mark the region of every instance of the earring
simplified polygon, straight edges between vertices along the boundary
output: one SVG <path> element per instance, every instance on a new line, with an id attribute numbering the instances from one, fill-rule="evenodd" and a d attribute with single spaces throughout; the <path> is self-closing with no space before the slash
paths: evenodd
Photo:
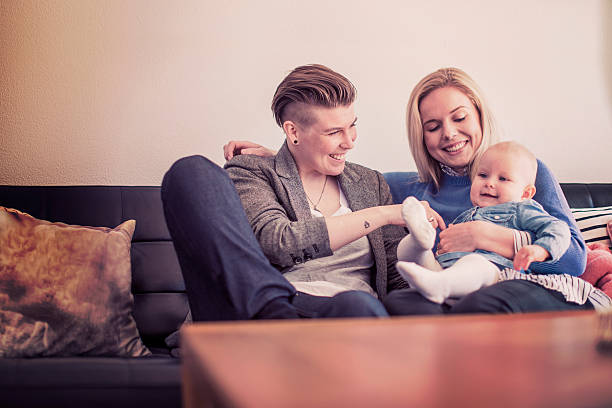
<path id="1" fill-rule="evenodd" d="M 298 144 L 298 140 L 296 139 L 294 139 L 293 142 L 296 146 Z"/>

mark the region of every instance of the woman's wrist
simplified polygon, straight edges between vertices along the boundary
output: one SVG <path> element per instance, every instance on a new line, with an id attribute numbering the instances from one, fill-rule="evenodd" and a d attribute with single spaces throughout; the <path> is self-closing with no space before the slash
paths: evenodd
<path id="1" fill-rule="evenodd" d="M 385 210 L 387 214 L 386 221 L 384 225 L 404 225 L 404 221 L 402 217 L 401 212 L 402 204 L 395 204 L 391 205 L 386 205 L 381 207 Z"/>
<path id="2" fill-rule="evenodd" d="M 477 221 L 473 225 L 476 244 L 476 249 L 486 249 L 487 245 L 491 242 L 489 238 L 491 235 L 490 224 L 485 221 Z"/>
<path id="3" fill-rule="evenodd" d="M 395 218 L 394 213 L 393 206 L 388 205 L 384 206 L 372 207 L 368 212 L 371 218 L 367 218 L 374 228 L 379 228 L 389 224 L 392 224 Z"/>

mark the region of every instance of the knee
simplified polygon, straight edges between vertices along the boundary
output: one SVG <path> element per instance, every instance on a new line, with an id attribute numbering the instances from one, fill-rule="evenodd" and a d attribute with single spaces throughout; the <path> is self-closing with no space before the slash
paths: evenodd
<path id="1" fill-rule="evenodd" d="M 373 296 L 368 293 L 361 291 L 347 291 L 336 295 L 332 299 L 332 308 L 335 310 L 333 314 L 337 317 L 386 317 L 389 315 L 381 302 Z"/>
<path id="2" fill-rule="evenodd" d="M 162 181 L 161 189 L 162 199 L 166 196 L 182 195 L 183 193 L 190 194 L 193 189 L 200 189 L 208 185 L 214 185 L 218 186 L 224 183 L 231 183 L 227 174 L 222 168 L 204 156 L 198 155 L 192 155 L 180 159 L 175 162 L 165 174 Z"/>
<path id="3" fill-rule="evenodd" d="M 514 304 L 514 297 L 510 294 L 506 293 L 498 287 L 494 285 L 489 287 L 483 288 L 466 296 L 454 305 L 449 312 L 454 313 L 462 314 L 479 313 L 488 313 L 492 314 L 499 313 L 511 313 L 519 311 Z"/>
<path id="4" fill-rule="evenodd" d="M 195 174 L 222 171 L 220 167 L 205 157 L 200 155 L 192 155 L 177 160 L 164 175 L 162 186 L 179 181 L 190 180 Z"/>
<path id="5" fill-rule="evenodd" d="M 383 300 L 383 304 L 389 315 L 393 316 L 416 315 L 432 315 L 444 313 L 444 308 L 442 305 L 434 303 L 428 300 L 419 293 L 409 289 L 391 291 Z"/>
<path id="6" fill-rule="evenodd" d="M 393 291 L 385 296 L 382 301 L 384 306 L 387 311 L 391 316 L 398 315 L 403 315 L 401 305 L 402 303 L 401 298 L 399 295 L 399 291 Z"/>
<path id="7" fill-rule="evenodd" d="M 521 279 L 507 280 L 499 282 L 491 286 L 483 288 L 467 296 L 457 303 L 451 310 L 454 313 L 517 313 L 547 311 L 558 310 L 570 310 L 571 306 L 565 300 L 563 294 L 546 288 L 536 283 Z"/>

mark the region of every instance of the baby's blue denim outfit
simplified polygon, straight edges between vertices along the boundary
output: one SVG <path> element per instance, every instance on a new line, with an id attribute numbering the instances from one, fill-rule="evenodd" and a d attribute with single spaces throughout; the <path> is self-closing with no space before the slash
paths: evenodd
<path id="1" fill-rule="evenodd" d="M 565 253 L 570 243 L 570 230 L 566 223 L 548 214 L 539 203 L 531 199 L 527 199 L 520 202 L 511 202 L 485 207 L 473 207 L 463 212 L 454 220 L 453 224 L 479 220 L 489 221 L 508 228 L 530 232 L 532 244 L 540 245 L 550 253 L 551 258 L 546 262 L 555 262 Z M 508 268 L 513 269 L 513 261 L 493 252 L 477 249 L 474 253 L 480 254 L 495 264 L 501 269 Z M 447 268 L 463 257 L 473 252 L 451 252 L 437 256 L 437 260 L 443 268 Z"/>

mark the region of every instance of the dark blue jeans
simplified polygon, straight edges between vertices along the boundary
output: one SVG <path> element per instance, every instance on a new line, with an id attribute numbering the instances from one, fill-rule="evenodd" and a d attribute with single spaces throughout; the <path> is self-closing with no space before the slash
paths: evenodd
<path id="1" fill-rule="evenodd" d="M 438 304 L 431 302 L 415 291 L 403 289 L 391 292 L 384 300 L 384 304 L 390 315 L 416 315 L 458 313 L 518 313 L 552 311 L 585 310 L 592 310 L 594 306 L 588 301 L 584 306 L 565 301 L 564 296 L 559 292 L 547 289 L 535 283 L 524 280 L 509 280 L 499 282 L 491 286 L 480 289 L 464 297 L 452 306 L 445 304 Z"/>
<path id="2" fill-rule="evenodd" d="M 256 318 L 334 317 L 357 316 L 388 316 L 381 302 L 367 293 L 355 291 L 345 292 L 331 298 L 301 294 L 297 296 L 294 287 L 269 263 L 253 233 L 236 190 L 226 171 L 202 156 L 191 156 L 176 161 L 164 176 L 161 192 L 165 216 L 181 268 L 192 314 L 194 320 L 238 320 Z"/>

